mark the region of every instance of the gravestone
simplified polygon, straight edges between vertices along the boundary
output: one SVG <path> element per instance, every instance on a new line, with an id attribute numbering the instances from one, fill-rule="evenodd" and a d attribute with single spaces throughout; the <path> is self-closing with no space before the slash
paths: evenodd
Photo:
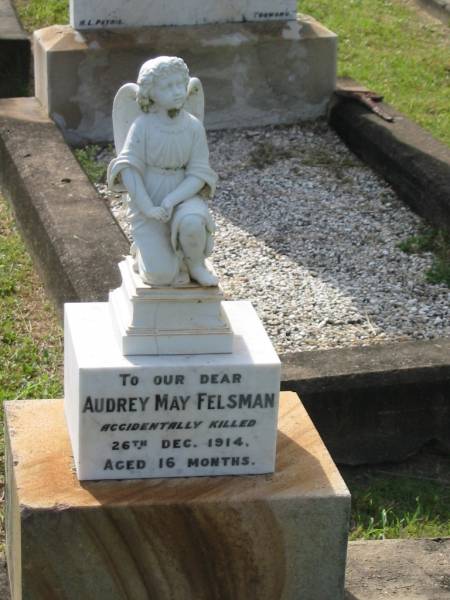
<path id="1" fill-rule="evenodd" d="M 53 599 L 138 600 L 235 600 L 297 600 L 341 600 L 343 595 L 350 494 L 296 395 L 285 394 L 280 408 L 280 362 L 250 302 L 225 300 L 210 261 L 215 227 L 205 199 L 213 197 L 218 177 L 209 165 L 209 153 L 203 124 L 204 102 L 202 81 L 189 76 L 188 66 L 178 57 L 161 56 L 143 63 L 136 82 L 124 83 L 116 94 L 113 106 L 115 157 L 110 163 L 107 178 L 110 189 L 125 192 L 132 240 L 131 254 L 120 264 L 122 286 L 110 293 L 109 302 L 65 304 L 64 409 L 58 400 L 7 404 L 7 552 L 13 600 L 47 599 L 50 589 Z"/>
<path id="2" fill-rule="evenodd" d="M 271 473 L 274 469 L 280 374 L 280 363 L 251 305 L 245 302 L 231 302 L 224 305 L 235 339 L 233 352 L 190 355 L 124 356 L 114 336 L 108 306 L 101 303 L 89 305 L 66 304 L 65 407 L 78 477 L 83 480 Z"/>
<path id="3" fill-rule="evenodd" d="M 66 139 L 73 144 L 112 141 L 111 98 L 122 82 L 134 79 L 141 63 L 148 58 L 166 54 L 182 56 L 189 64 L 192 74 L 202 79 L 208 99 L 206 127 L 210 129 L 281 124 L 314 119 L 325 115 L 336 84 L 337 36 L 310 17 L 296 14 L 296 0 L 150 0 L 109 1 L 71 0 L 70 26 L 53 26 L 34 32 L 35 93 L 45 110 L 60 127 Z"/>
<path id="4" fill-rule="evenodd" d="M 120 0 L 70 0 L 70 22 L 73 28 L 79 30 L 108 28 L 106 29 L 152 26 L 183 25 L 196 25 L 216 23 L 276 20 L 287 20 L 296 18 L 296 0 L 230 0 L 218 2 L 217 0 L 159 0 L 129 0 L 125 3 Z"/>
<path id="5" fill-rule="evenodd" d="M 133 245 L 131 255 L 121 262 L 122 286 L 110 294 L 109 303 L 65 305 L 65 408 L 78 477 L 82 480 L 270 473 L 274 471 L 280 373 L 280 362 L 251 304 L 225 301 L 219 282 L 207 257 L 212 253 L 215 226 L 205 199 L 213 196 L 218 177 L 209 164 L 209 152 L 203 124 L 205 102 L 201 80 L 190 77 L 187 65 L 181 58 L 162 56 L 143 63 L 137 81 L 123 84 L 114 98 L 113 116 L 116 157 L 110 162 L 107 179 L 110 189 L 125 193 Z"/>

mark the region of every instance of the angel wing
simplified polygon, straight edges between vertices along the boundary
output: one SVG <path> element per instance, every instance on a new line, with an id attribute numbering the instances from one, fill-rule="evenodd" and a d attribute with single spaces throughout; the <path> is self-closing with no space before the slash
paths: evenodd
<path id="1" fill-rule="evenodd" d="M 120 154 L 130 128 L 135 119 L 143 113 L 136 101 L 136 97 L 138 90 L 137 84 L 133 83 L 127 83 L 119 89 L 114 99 L 113 106 L 113 130 L 116 153 Z"/>
<path id="2" fill-rule="evenodd" d="M 189 80 L 187 98 L 184 105 L 184 109 L 196 117 L 202 122 L 204 121 L 204 117 L 205 101 L 202 83 L 198 78 L 194 77 Z"/>

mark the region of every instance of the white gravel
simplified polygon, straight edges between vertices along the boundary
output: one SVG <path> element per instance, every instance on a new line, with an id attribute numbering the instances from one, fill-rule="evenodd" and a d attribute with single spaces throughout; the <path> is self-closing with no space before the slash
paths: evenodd
<path id="1" fill-rule="evenodd" d="M 210 205 L 217 223 L 216 248 L 212 258 L 224 289 L 230 299 L 250 299 L 257 311 L 279 353 L 363 345 L 412 339 L 428 339 L 450 335 L 450 289 L 446 286 L 426 282 L 426 273 L 432 262 L 431 254 L 407 255 L 396 246 L 399 242 L 420 231 L 421 220 L 400 201 L 390 187 L 355 157 L 324 123 L 311 125 L 212 132 L 208 134 L 212 165 L 220 175 L 217 193 Z M 108 196 L 113 213 L 125 229 L 124 208 L 119 197 L 106 194 L 104 186 L 98 186 L 101 193 Z M 102 151 L 99 160 L 109 160 L 108 152 Z"/>

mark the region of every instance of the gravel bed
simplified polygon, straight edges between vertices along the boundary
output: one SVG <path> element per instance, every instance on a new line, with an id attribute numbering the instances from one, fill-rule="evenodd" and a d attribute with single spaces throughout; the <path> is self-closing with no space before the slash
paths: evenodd
<path id="1" fill-rule="evenodd" d="M 400 201 L 390 187 L 355 157 L 324 123 L 309 125 L 209 132 L 211 163 L 220 176 L 217 194 L 210 204 L 217 224 L 216 244 L 213 260 L 228 298 L 251 300 L 279 353 L 364 345 L 413 339 L 428 339 L 450 335 L 450 291 L 447 286 L 427 283 L 426 274 L 432 263 L 431 254 L 409 255 L 397 248 L 399 242 L 420 232 L 421 220 Z M 115 216 L 126 231 L 125 210 L 121 198 L 106 191 L 104 186 L 97 187 L 108 200 Z M 103 149 L 98 160 L 108 161 L 111 155 Z"/>

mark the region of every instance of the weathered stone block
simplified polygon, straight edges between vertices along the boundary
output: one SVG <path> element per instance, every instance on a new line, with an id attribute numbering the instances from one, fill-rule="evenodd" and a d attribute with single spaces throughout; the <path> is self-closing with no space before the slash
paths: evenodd
<path id="1" fill-rule="evenodd" d="M 135 81 L 142 61 L 160 55 L 174 55 L 182 57 L 189 65 L 191 74 L 202 79 L 207 100 L 206 113 L 206 126 L 211 129 L 257 126 L 292 122 L 302 119 L 312 119 L 324 115 L 335 87 L 337 37 L 310 17 L 302 16 L 296 20 L 253 23 L 235 23 L 181 27 L 152 27 L 130 30 L 77 32 L 69 26 L 53 26 L 35 32 L 34 45 L 36 95 L 49 115 L 56 121 L 71 142 L 112 140 L 111 110 L 115 93 L 124 82 Z"/>
<path id="2" fill-rule="evenodd" d="M 276 473 L 272 475 L 229 477 L 86 482 L 80 484 L 75 475 L 61 400 L 6 402 L 7 437 L 7 548 L 13 600 L 80 600 L 164 599 L 183 600 L 295 600 L 340 600 L 343 596 L 345 562 L 350 498 L 346 487 L 308 416 L 294 393 L 283 393 L 281 399 Z"/>

